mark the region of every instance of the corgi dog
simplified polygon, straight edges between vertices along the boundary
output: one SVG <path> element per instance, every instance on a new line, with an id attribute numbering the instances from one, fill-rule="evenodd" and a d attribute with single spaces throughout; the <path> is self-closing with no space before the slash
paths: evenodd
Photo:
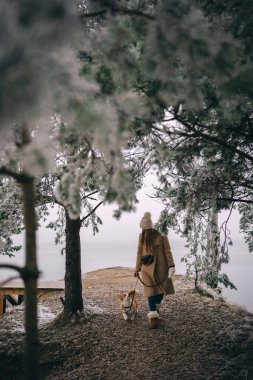
<path id="1" fill-rule="evenodd" d="M 135 290 L 133 289 L 127 293 L 123 293 L 119 295 L 120 303 L 120 308 L 123 314 L 124 319 L 127 320 L 134 320 L 135 317 L 138 311 L 138 306 L 137 302 L 135 298 Z"/>

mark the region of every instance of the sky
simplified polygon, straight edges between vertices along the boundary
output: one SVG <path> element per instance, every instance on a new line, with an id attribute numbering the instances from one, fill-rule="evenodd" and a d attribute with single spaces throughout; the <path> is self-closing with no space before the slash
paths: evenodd
<path id="1" fill-rule="evenodd" d="M 156 223 L 163 208 L 162 202 L 152 197 L 154 190 L 153 186 L 157 184 L 156 179 L 154 175 L 149 175 L 146 179 L 143 187 L 137 194 L 138 203 L 137 203 L 135 212 L 127 212 L 123 213 L 120 219 L 116 220 L 113 216 L 113 211 L 117 209 L 117 205 L 101 205 L 97 210 L 97 214 L 102 220 L 103 224 L 99 228 L 99 233 L 93 235 L 91 228 L 81 228 L 81 239 L 87 242 L 129 242 L 129 240 L 137 243 L 139 234 L 141 230 L 139 226 L 141 219 L 146 211 L 150 212 L 153 223 Z M 41 223 L 39 234 L 40 239 L 54 242 L 55 233 L 52 230 L 45 228 L 49 221 L 54 221 L 56 214 L 56 209 L 52 209 L 50 219 L 45 224 Z M 233 239 L 243 239 L 243 235 L 239 233 L 239 215 L 235 209 L 228 225 Z M 170 230 L 168 236 L 171 241 L 183 240 L 179 235 L 175 234 L 173 230 Z M 228 211 L 220 213 L 219 220 L 220 225 L 228 217 Z M 17 241 L 22 242 L 22 237 L 18 237 Z"/>
<path id="2" fill-rule="evenodd" d="M 117 205 L 101 205 L 97 210 L 97 214 L 102 220 L 103 224 L 99 228 L 99 233 L 93 235 L 91 228 L 81 228 L 81 240 L 86 242 L 107 243 L 131 242 L 137 245 L 139 233 L 141 232 L 139 225 L 141 219 L 146 211 L 150 211 L 153 223 L 156 223 L 163 208 L 163 204 L 158 200 L 152 197 L 154 190 L 153 186 L 157 184 L 155 176 L 149 175 L 146 179 L 143 187 L 137 194 L 138 203 L 137 203 L 135 212 L 127 212 L 123 213 L 120 219 L 116 220 L 113 216 L 113 210 L 117 209 Z M 56 216 L 56 209 L 52 209 L 49 219 L 46 223 L 41 223 L 41 227 L 38 234 L 40 241 L 46 242 L 54 244 L 55 232 L 45 227 L 50 221 L 54 221 Z M 231 232 L 231 236 L 233 240 L 243 240 L 243 236 L 239 231 L 239 214 L 235 209 L 229 221 L 228 226 Z M 168 236 L 170 241 L 184 240 L 172 230 L 170 230 Z M 219 217 L 219 224 L 226 220 L 228 215 L 228 211 L 221 213 Z M 19 236 L 14 239 L 18 244 L 23 243 L 23 236 Z"/>
<path id="3" fill-rule="evenodd" d="M 103 224 L 100 228 L 100 232 L 94 237 L 94 236 L 90 230 L 83 230 L 82 235 L 87 241 L 93 241 L 95 237 L 97 241 L 126 241 L 130 239 L 137 239 L 139 234 L 141 231 L 139 225 L 141 219 L 146 211 L 151 212 L 153 223 L 156 223 L 162 210 L 163 210 L 164 206 L 161 201 L 151 197 L 154 192 L 153 186 L 157 184 L 155 176 L 151 175 L 147 177 L 143 187 L 137 194 L 138 201 L 135 212 L 127 213 L 123 213 L 123 214 L 119 221 L 112 217 L 113 211 L 118 206 L 109 205 L 101 206 L 96 213 L 101 217 Z M 231 236 L 235 239 L 242 239 L 242 234 L 239 233 L 239 215 L 235 209 L 228 225 L 231 232 Z M 169 230 L 169 238 L 175 240 L 183 239 L 179 235 L 175 234 L 173 230 Z M 228 211 L 225 211 L 220 214 L 219 219 L 220 224 L 226 220 L 228 216 Z"/>

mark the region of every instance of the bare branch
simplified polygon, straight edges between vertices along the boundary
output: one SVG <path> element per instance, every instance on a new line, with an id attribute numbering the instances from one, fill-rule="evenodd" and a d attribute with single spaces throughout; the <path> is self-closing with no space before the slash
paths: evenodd
<path id="1" fill-rule="evenodd" d="M 103 16 L 107 14 L 109 12 L 112 14 L 118 14 L 134 16 L 145 18 L 149 20 L 155 20 L 155 17 L 149 14 L 143 12 L 137 9 L 128 9 L 123 7 L 119 7 L 111 6 L 110 8 L 106 9 L 101 9 L 95 12 L 87 13 L 85 13 L 81 15 L 81 19 L 88 18 L 95 18 L 99 16 Z"/>
<path id="2" fill-rule="evenodd" d="M 229 220 L 232 214 L 234 203 L 232 203 L 230 209 L 229 214 L 226 220 L 222 224 L 220 228 L 220 230 L 223 230 L 224 234 L 224 241 L 222 245 L 222 249 L 225 255 L 229 254 L 228 253 L 228 245 L 227 241 L 231 242 L 231 238 L 229 237 L 230 233 L 230 231 L 228 227 L 227 226 Z"/>
<path id="3" fill-rule="evenodd" d="M 51 203 L 53 202 L 59 205 L 60 206 L 65 207 L 64 204 L 59 201 L 58 201 L 56 197 L 52 195 L 53 196 L 48 195 L 44 195 L 40 193 L 39 193 L 37 197 L 37 200 L 38 202 L 41 201 L 44 203 Z"/>
<path id="4" fill-rule="evenodd" d="M 82 200 L 86 199 L 99 192 L 100 191 L 96 190 L 88 194 L 83 196 L 82 199 Z"/>
<path id="5" fill-rule="evenodd" d="M 23 173 L 16 173 L 8 169 L 4 166 L 0 167 L 0 174 L 14 178 L 18 183 L 23 183 L 28 182 L 32 180 L 32 177 L 27 175 Z"/>
<path id="6" fill-rule="evenodd" d="M 0 287 L 5 285 L 9 282 L 20 278 L 19 274 L 18 276 L 12 276 L 8 278 L 0 283 Z"/>
<path id="7" fill-rule="evenodd" d="M 103 201 L 100 202 L 92 209 L 90 213 L 89 213 L 80 220 L 81 225 L 89 216 L 93 214 L 100 205 L 103 204 Z"/>
<path id="8" fill-rule="evenodd" d="M 102 10 L 97 10 L 99 11 L 89 13 L 85 13 L 81 15 L 81 19 L 88 18 L 96 18 L 96 17 L 105 15 L 108 11 L 107 9 L 100 9 Z"/>
<path id="9" fill-rule="evenodd" d="M 0 264 L 0 268 L 11 269 L 16 270 L 20 275 L 21 278 L 23 273 L 24 268 L 16 265 L 10 264 Z"/>
<path id="10" fill-rule="evenodd" d="M 225 141 L 218 138 L 218 137 L 206 134 L 198 129 L 197 131 L 194 126 L 191 125 L 184 120 L 182 119 L 178 116 L 176 116 L 176 119 L 183 125 L 192 132 L 194 133 L 194 135 L 190 137 L 200 137 L 217 144 L 235 153 L 240 156 L 245 158 L 250 161 L 253 162 L 253 156 L 252 156 L 245 152 L 230 144 Z M 204 126 L 198 125 L 202 128 Z"/>
<path id="11" fill-rule="evenodd" d="M 38 268 L 32 269 L 28 269 L 25 267 L 21 267 L 16 265 L 10 264 L 0 264 L 0 268 L 11 269 L 16 270 L 20 275 L 20 276 L 24 281 L 29 278 L 38 278 L 38 277 L 40 273 L 37 269 Z"/>
<path id="12" fill-rule="evenodd" d="M 237 202 L 249 204 L 253 204 L 253 200 L 248 200 L 241 198 L 217 198 L 217 201 L 221 200 L 226 201 L 235 202 L 233 203 Z"/>

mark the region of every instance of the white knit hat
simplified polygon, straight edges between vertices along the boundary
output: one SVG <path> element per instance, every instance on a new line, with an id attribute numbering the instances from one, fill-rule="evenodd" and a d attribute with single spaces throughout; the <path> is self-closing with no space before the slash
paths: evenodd
<path id="1" fill-rule="evenodd" d="M 143 229 L 151 229 L 153 228 L 153 224 L 151 218 L 151 213 L 149 212 L 145 212 L 143 218 L 141 219 L 140 226 Z"/>

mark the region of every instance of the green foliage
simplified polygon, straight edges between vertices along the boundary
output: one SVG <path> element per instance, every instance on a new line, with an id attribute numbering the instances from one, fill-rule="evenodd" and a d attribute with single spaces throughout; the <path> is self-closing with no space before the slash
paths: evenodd
<path id="1" fill-rule="evenodd" d="M 13 236 L 21 233 L 24 229 L 23 222 L 21 195 L 19 188 L 13 179 L 0 179 L 0 254 L 11 257 L 23 247 L 18 245 L 14 245 Z"/>
<path id="2" fill-rule="evenodd" d="M 249 205 L 241 204 L 239 207 L 239 211 L 241 215 L 240 224 L 240 231 L 244 233 L 245 235 L 245 239 L 248 245 L 249 251 L 253 253 L 253 228 L 252 230 L 253 222 L 253 204 Z"/>
<path id="3" fill-rule="evenodd" d="M 235 285 L 231 282 L 226 274 L 222 273 L 218 270 L 216 266 L 212 265 L 206 256 L 206 252 L 205 247 L 202 252 L 203 246 L 201 248 L 196 241 L 194 247 L 194 248 L 180 260 L 186 264 L 187 271 L 186 272 L 186 277 L 194 280 L 195 284 L 195 288 L 197 289 L 200 282 L 205 282 L 210 288 L 215 289 L 221 291 L 219 287 L 220 284 L 224 285 L 226 288 L 237 289 Z"/>
<path id="4" fill-rule="evenodd" d="M 69 59 L 71 55 L 70 45 L 74 45 L 74 35 L 79 26 L 77 9 L 73 3 L 68 1 L 48 0 L 41 1 L 37 0 L 21 0 L 13 3 L 2 1 L 0 10 L 1 20 L 1 34 L 5 36 L 0 42 L 1 49 L 0 66 L 0 129 L 5 128 L 17 123 L 24 123 L 24 116 L 26 122 L 45 117 L 46 110 L 51 109 L 50 103 L 64 108 L 73 94 L 75 85 L 73 71 L 73 61 Z"/>
<path id="5" fill-rule="evenodd" d="M 111 178 L 111 183 L 107 190 L 106 195 L 106 200 L 110 203 L 117 202 L 117 203 L 122 211 L 129 211 L 133 209 L 133 204 L 136 200 L 135 195 L 136 190 L 135 183 L 130 173 L 127 169 L 122 170 L 116 169 Z"/>
<path id="6" fill-rule="evenodd" d="M 91 213 L 90 217 L 85 220 L 84 222 L 84 226 L 87 228 L 91 226 L 94 235 L 99 232 L 99 226 L 103 224 L 102 219 L 94 212 L 92 213 Z M 90 204 L 87 208 L 88 213 L 92 212 L 92 208 Z"/>
<path id="7" fill-rule="evenodd" d="M 175 224 L 176 222 L 176 220 L 175 213 L 170 213 L 169 214 L 168 209 L 164 209 L 160 214 L 159 218 L 157 222 L 154 227 L 156 229 L 163 234 L 167 236 L 169 232 L 169 228 L 176 228 Z"/>
<path id="8" fill-rule="evenodd" d="M 53 222 L 47 223 L 49 224 L 45 227 L 51 229 L 56 233 L 55 238 L 55 244 L 58 245 L 63 245 L 65 241 L 65 228 L 66 226 L 64 209 L 62 207 L 58 207 L 57 214 L 57 219 Z"/>
<path id="9" fill-rule="evenodd" d="M 100 66 L 96 74 L 96 79 L 100 86 L 101 90 L 102 93 L 106 95 L 112 95 L 114 92 L 116 87 L 113 79 L 112 71 L 108 66 L 104 65 L 103 65 L 101 66 Z"/>

